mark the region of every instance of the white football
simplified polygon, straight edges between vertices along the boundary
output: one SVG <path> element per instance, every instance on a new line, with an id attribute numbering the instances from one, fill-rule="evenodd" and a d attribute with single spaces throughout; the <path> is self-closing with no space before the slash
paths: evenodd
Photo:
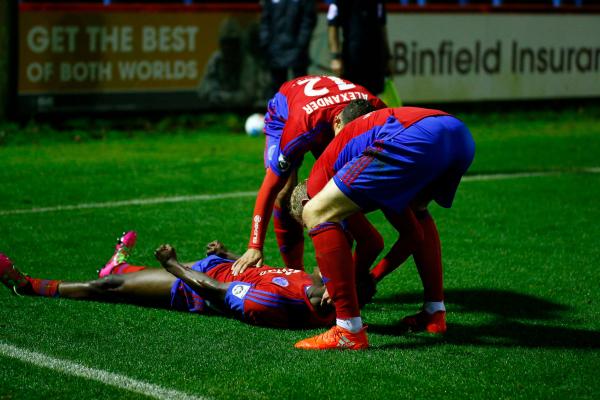
<path id="1" fill-rule="evenodd" d="M 258 136 L 263 132 L 264 124 L 264 115 L 257 113 L 250 115 L 247 119 L 245 123 L 245 130 L 248 135 L 253 137 Z"/>

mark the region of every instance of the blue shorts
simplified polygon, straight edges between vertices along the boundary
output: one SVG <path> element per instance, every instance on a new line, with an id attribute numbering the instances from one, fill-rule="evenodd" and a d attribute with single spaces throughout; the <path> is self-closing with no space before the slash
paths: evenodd
<path id="1" fill-rule="evenodd" d="M 194 313 L 201 313 L 206 311 L 207 302 L 190 287 L 180 279 L 177 279 L 173 284 L 171 290 L 171 308 L 182 311 L 188 311 Z M 224 259 L 215 255 L 211 255 L 194 263 L 191 268 L 196 271 L 207 273 L 212 269 L 221 264 L 232 261 L 230 260 Z"/>
<path id="2" fill-rule="evenodd" d="M 333 179 L 340 190 L 364 210 L 388 209 L 401 213 L 413 198 L 423 190 L 431 194 L 430 198 L 443 207 L 451 207 L 459 183 L 474 158 L 475 145 L 468 128 L 459 120 L 451 116 L 426 117 L 406 128 L 395 119 L 389 119 L 376 134 L 375 140 L 367 135 L 356 139 L 372 141 L 363 153 L 353 158 L 337 171 Z"/>

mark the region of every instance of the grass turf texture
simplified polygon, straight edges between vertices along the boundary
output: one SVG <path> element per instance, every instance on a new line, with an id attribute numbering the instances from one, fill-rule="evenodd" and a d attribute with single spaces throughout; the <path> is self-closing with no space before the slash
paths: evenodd
<path id="1" fill-rule="evenodd" d="M 9 290 L 0 290 L 0 341 L 9 344 L 199 396 L 211 398 L 433 398 L 597 398 L 600 388 L 596 373 L 600 365 L 600 332 L 598 292 L 600 251 L 596 243 L 600 233 L 600 175 L 574 172 L 553 176 L 462 183 L 453 209 L 448 211 L 433 207 L 443 244 L 449 332 L 443 338 L 422 334 L 403 335 L 396 330 L 400 317 L 416 311 L 420 303 L 420 282 L 411 261 L 380 284 L 378 295 L 362 314 L 369 326 L 371 349 L 363 352 L 304 352 L 293 349 L 293 342 L 320 331 L 289 331 L 254 327 L 221 317 L 206 317 L 126 305 L 10 296 Z M 262 140 L 212 130 L 200 132 L 182 131 L 173 136 L 165 132 L 108 134 L 105 139 L 71 142 L 57 133 L 41 145 L 19 138 L 0 148 L 0 211 L 6 210 L 176 195 L 220 193 L 257 190 L 262 178 Z M 17 265 L 34 276 L 75 280 L 92 279 L 95 272 L 111 255 L 115 237 L 125 229 L 137 229 L 140 240 L 131 260 L 136 264 L 157 266 L 150 253 L 161 242 L 173 243 L 182 259 L 198 259 L 206 242 L 218 238 L 240 253 L 247 241 L 253 197 L 231 199 L 0 216 L 0 251 L 6 252 Z M 572 170 L 599 166 L 600 128 L 597 108 L 579 111 L 460 115 L 469 124 L 477 143 L 477 157 L 469 174 L 522 171 Z M 55 398 L 141 398 L 139 395 L 0 356 L 0 399 Z M 371 216 L 389 244 L 395 239 L 392 231 L 377 213 Z M 271 265 L 280 262 L 271 232 L 264 252 Z M 308 264 L 314 264 L 312 248 L 307 242 Z"/>

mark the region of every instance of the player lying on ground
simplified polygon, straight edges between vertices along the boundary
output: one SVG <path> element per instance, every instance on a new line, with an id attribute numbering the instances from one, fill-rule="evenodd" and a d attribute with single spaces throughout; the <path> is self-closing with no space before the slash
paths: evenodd
<path id="1" fill-rule="evenodd" d="M 310 275 L 302 271 L 269 267 L 253 268 L 235 277 L 231 274 L 231 267 L 235 256 L 228 252 L 220 242 L 212 242 L 207 247 L 207 257 L 193 263 L 184 264 L 178 263 L 174 248 L 166 244 L 156 250 L 155 255 L 164 269 L 128 265 L 127 260 L 136 240 L 136 232 L 126 232 L 117 244 L 115 254 L 99 273 L 99 279 L 86 282 L 71 282 L 31 278 L 16 269 L 6 255 L 0 253 L 0 281 L 19 295 L 58 297 L 114 302 L 132 303 L 145 306 L 165 308 L 196 313 L 220 312 L 251 324 L 289 328 L 301 328 L 332 325 L 334 318 L 333 308 L 322 301 L 325 288 L 317 272 Z"/>
<path id="2" fill-rule="evenodd" d="M 341 347 L 339 343 L 354 343 L 346 348 L 359 349 L 368 347 L 367 336 L 361 320 L 358 301 L 356 296 L 352 258 L 341 223 L 345 219 L 358 212 L 369 212 L 377 209 L 402 214 L 409 206 L 415 210 L 423 231 L 427 270 L 422 271 L 432 276 L 435 285 L 427 295 L 423 312 L 412 317 L 414 325 L 422 325 L 423 320 L 444 314 L 441 254 L 436 226 L 426 208 L 432 199 L 445 208 L 451 207 L 459 182 L 474 158 L 474 143 L 468 128 L 459 120 L 442 111 L 410 107 L 390 108 L 371 112 L 359 118 L 364 113 L 359 103 L 370 104 L 358 101 L 346 107 L 335 123 L 336 137 L 316 162 L 309 177 L 307 190 L 310 197 L 303 210 L 302 219 L 314 244 L 317 261 L 336 309 L 336 326 L 323 334 L 298 342 L 295 347 L 307 349 L 323 349 Z"/>

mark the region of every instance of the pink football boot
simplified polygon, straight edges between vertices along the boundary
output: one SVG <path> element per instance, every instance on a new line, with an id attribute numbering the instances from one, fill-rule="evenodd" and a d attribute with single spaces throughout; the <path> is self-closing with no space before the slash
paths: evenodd
<path id="1" fill-rule="evenodd" d="M 117 241 L 115 248 L 115 253 L 102 269 L 98 272 L 98 276 L 101 278 L 106 276 L 110 274 L 114 268 L 127 262 L 129 256 L 136 243 L 137 235 L 135 231 L 128 231 L 123 234 Z"/>

